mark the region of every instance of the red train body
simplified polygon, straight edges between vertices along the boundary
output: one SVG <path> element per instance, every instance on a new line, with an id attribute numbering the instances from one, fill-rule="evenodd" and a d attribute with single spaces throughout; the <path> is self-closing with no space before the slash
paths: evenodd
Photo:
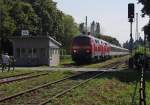
<path id="1" fill-rule="evenodd" d="M 89 62 L 94 61 L 101 60 L 108 57 L 115 55 L 121 55 L 128 54 L 128 50 L 111 44 L 105 41 L 94 37 L 90 35 L 79 35 L 74 38 L 72 42 L 71 49 L 72 60 L 78 63 L 79 62 Z"/>

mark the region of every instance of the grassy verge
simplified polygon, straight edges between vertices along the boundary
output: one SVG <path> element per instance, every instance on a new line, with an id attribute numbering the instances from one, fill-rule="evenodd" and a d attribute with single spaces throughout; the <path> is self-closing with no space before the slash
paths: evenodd
<path id="1" fill-rule="evenodd" d="M 150 73 L 147 73 L 146 76 L 145 81 L 146 79 L 146 104 L 149 105 L 150 105 Z"/>
<path id="2" fill-rule="evenodd" d="M 59 67 L 63 67 L 65 65 L 74 63 L 72 60 L 71 55 L 67 55 L 65 56 L 61 56 L 60 59 L 60 63 Z"/>
<path id="3" fill-rule="evenodd" d="M 135 88 L 136 86 L 136 82 L 138 79 L 138 75 L 133 72 L 114 72 L 103 75 L 102 77 L 101 77 L 94 79 L 83 86 L 78 88 L 77 88 L 64 96 L 53 100 L 52 103 L 47 104 L 50 105 L 138 105 L 139 99 L 138 95 L 138 91 L 139 85 L 137 85 L 137 89 Z M 136 76 L 133 76 L 134 75 Z"/>
<path id="4" fill-rule="evenodd" d="M 121 57 L 113 57 L 113 58 L 99 63 L 93 64 L 91 64 L 84 67 L 95 68 L 101 68 L 110 64 L 113 63 L 120 61 L 123 61 L 128 60 L 129 56 L 125 56 Z"/>
<path id="5" fill-rule="evenodd" d="M 101 68 L 112 63 L 120 61 L 124 61 L 130 58 L 129 57 L 127 54 L 127 56 L 119 57 L 114 57 L 105 61 L 100 62 L 96 63 L 88 64 L 84 65 L 80 65 L 80 67 L 96 68 Z M 56 67 L 65 67 L 65 65 L 69 65 L 68 66 L 72 64 L 74 64 L 74 63 L 71 58 L 71 56 L 67 56 L 65 57 L 61 57 L 60 64 L 60 65 Z"/>
<path id="6" fill-rule="evenodd" d="M 19 75 L 20 74 L 34 72 L 30 70 L 16 70 L 7 72 L 7 70 L 3 72 L 0 72 L 0 78 L 6 77 L 9 76 Z M 35 72 L 36 72 L 36 71 L 35 70 Z"/>

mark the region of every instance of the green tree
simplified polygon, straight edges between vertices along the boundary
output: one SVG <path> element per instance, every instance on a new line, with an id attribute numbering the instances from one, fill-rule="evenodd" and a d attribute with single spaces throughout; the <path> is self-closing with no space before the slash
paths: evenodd
<path id="1" fill-rule="evenodd" d="M 68 49 L 69 49 L 69 45 L 73 36 L 79 33 L 79 30 L 77 25 L 74 21 L 73 17 L 68 15 L 65 15 L 62 11 L 58 10 L 56 6 L 56 2 L 53 2 L 53 0 L 0 0 L 0 33 L 1 31 L 0 36 L 1 34 L 0 40 L 5 38 L 8 36 L 17 35 L 21 35 L 21 30 L 24 29 L 29 30 L 30 34 L 31 35 L 35 35 L 35 36 L 39 35 L 41 36 L 48 35 L 54 38 L 58 41 L 62 43 L 64 45 L 63 48 Z"/>
<path id="2" fill-rule="evenodd" d="M 0 47 L 0 51 L 4 50 L 4 46 L 3 46 L 5 41 L 6 41 L 8 36 L 11 36 L 16 29 L 15 23 L 11 16 L 9 14 L 10 7 L 7 5 L 5 4 L 8 3 L 4 0 L 1 0 L 0 3 L 0 44 L 1 42 Z"/>
<path id="3" fill-rule="evenodd" d="M 139 0 L 137 1 L 143 5 L 142 11 L 141 9 L 142 13 L 143 18 L 144 16 L 147 15 L 150 17 L 150 0 Z M 148 24 L 143 27 L 143 31 L 144 30 L 146 35 L 149 35 L 147 36 L 149 41 L 150 41 L 150 19 L 148 23 Z"/>
<path id="4" fill-rule="evenodd" d="M 25 29 L 29 30 L 30 34 L 32 35 L 36 35 L 36 34 L 38 30 L 38 22 L 39 20 L 34 10 L 33 9 L 31 4 L 19 1 L 16 1 L 13 5 L 11 11 L 10 9 L 10 14 L 13 19 L 14 19 L 16 27 L 17 28 L 14 34 L 15 35 L 21 35 L 21 30 Z"/>
<path id="5" fill-rule="evenodd" d="M 96 25 L 94 20 L 91 24 L 91 28 L 90 31 L 93 36 L 95 35 L 95 25 Z"/>
<path id="6" fill-rule="evenodd" d="M 80 23 L 79 25 L 79 29 L 80 33 L 86 32 L 85 31 L 84 23 Z"/>
<path id="7" fill-rule="evenodd" d="M 110 36 L 104 35 L 99 34 L 99 35 L 96 36 L 96 37 L 104 40 L 112 44 L 119 46 L 121 46 L 118 40 L 117 39 Z"/>
<path id="8" fill-rule="evenodd" d="M 100 34 L 100 23 L 98 22 L 97 21 L 96 26 L 95 34 L 98 35 Z"/>
<path id="9" fill-rule="evenodd" d="M 74 21 L 73 17 L 69 15 L 64 15 L 63 19 L 64 27 L 64 34 L 62 40 L 63 47 L 67 49 L 67 51 L 69 51 L 71 43 L 71 41 L 74 36 L 79 34 L 79 30 L 76 23 Z"/>

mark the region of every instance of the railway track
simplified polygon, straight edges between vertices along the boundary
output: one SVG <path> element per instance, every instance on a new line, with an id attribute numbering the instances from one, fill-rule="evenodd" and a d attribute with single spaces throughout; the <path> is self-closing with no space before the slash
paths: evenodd
<path id="1" fill-rule="evenodd" d="M 13 77 L 21 76 L 28 75 L 33 73 L 35 72 L 27 72 L 29 73 L 25 73 L 14 75 L 10 76 L 0 77 L 0 81 L 2 79 L 5 79 Z"/>
<path id="2" fill-rule="evenodd" d="M 2 85 L 8 83 L 12 83 L 13 82 L 25 80 L 38 77 L 41 76 L 49 74 L 47 73 L 42 73 L 38 74 L 34 75 L 36 74 L 32 75 L 31 74 L 35 73 L 33 72 L 30 73 L 20 74 L 20 75 L 8 77 L 6 78 L 0 79 L 0 85 Z"/>
<path id="3" fill-rule="evenodd" d="M 43 105 L 49 102 L 54 98 L 61 96 L 70 91 L 80 86 L 94 78 L 95 78 L 105 73 L 105 71 L 95 71 L 91 72 L 83 72 L 79 74 L 76 74 L 72 76 L 68 77 L 52 82 L 37 86 L 33 88 L 25 90 L 10 96 L 5 97 L 0 99 L 0 104 L 5 105 L 10 105 L 8 104 L 13 103 L 13 105 L 39 105 Z M 111 68 L 115 68 L 114 67 L 119 65 L 115 63 L 114 65 L 109 65 L 109 67 L 112 66 Z"/>
<path id="4" fill-rule="evenodd" d="M 9 105 L 8 101 L 9 102 L 11 102 L 12 99 L 12 102 L 16 105 L 16 104 L 27 105 L 37 105 L 41 102 L 44 102 L 40 104 L 43 105 L 45 103 L 49 102 L 52 98 L 60 96 L 73 89 L 85 83 L 94 78 L 95 78 L 100 75 L 104 73 L 105 72 L 85 72 L 80 74 L 79 74 L 64 78 L 65 79 L 58 80 L 51 83 L 49 83 L 39 86 L 36 87 L 28 90 L 23 91 L 14 95 L 6 97 L 2 99 L 0 99 L 0 104 L 2 103 L 4 105 Z M 50 96 L 46 98 L 46 100 L 45 101 L 45 96 L 39 95 L 45 92 L 50 94 L 47 95 Z M 21 96 L 21 99 L 24 99 L 20 101 L 22 102 L 20 103 L 18 103 L 18 99 L 19 101 Z M 40 98 L 40 102 L 39 100 Z"/>

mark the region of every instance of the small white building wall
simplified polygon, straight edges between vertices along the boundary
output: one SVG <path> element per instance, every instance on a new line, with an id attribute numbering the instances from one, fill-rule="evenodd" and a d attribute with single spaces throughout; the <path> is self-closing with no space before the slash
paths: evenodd
<path id="1" fill-rule="evenodd" d="M 60 53 L 59 46 L 55 44 L 51 41 L 49 41 L 49 65 L 51 66 L 55 66 L 59 65 L 60 61 Z"/>

